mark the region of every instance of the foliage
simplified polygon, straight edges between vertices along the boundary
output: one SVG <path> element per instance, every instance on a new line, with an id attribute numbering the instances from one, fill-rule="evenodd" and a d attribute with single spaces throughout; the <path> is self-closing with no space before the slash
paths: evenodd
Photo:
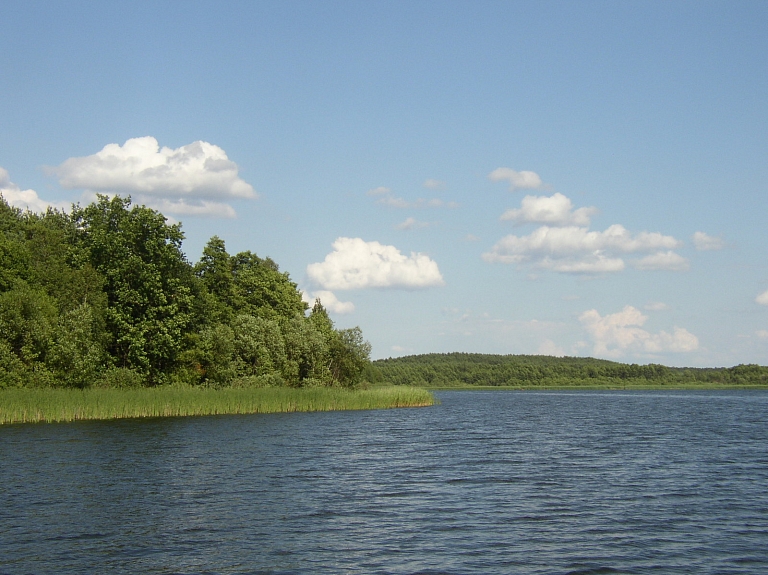
<path id="1" fill-rule="evenodd" d="M 82 248 L 90 263 L 104 278 L 108 304 L 105 316 L 107 328 L 111 336 L 109 352 L 117 365 L 135 370 L 145 375 L 151 384 L 163 380 L 162 375 L 172 368 L 182 347 L 183 338 L 191 321 L 191 290 L 187 282 L 190 276 L 184 272 L 188 265 L 181 250 L 182 233 L 179 225 L 168 225 L 163 215 L 143 206 L 130 207 L 130 199 L 99 197 L 98 201 L 84 208 L 76 207 L 72 210 L 71 220 L 77 231 L 75 238 L 76 246 Z"/>
<path id="2" fill-rule="evenodd" d="M 132 205 L 130 198 L 100 196 L 85 208 L 75 204 L 70 213 L 50 209 L 44 215 L 20 211 L 0 199 L 0 388 L 24 387 L 129 388 L 170 383 L 208 387 L 355 386 L 363 381 L 363 374 L 377 374 L 370 369 L 370 349 L 358 328 L 338 331 L 318 301 L 310 315 L 295 282 L 272 260 L 246 250 L 231 257 L 222 238 L 211 237 L 197 265 L 190 264 L 181 250 L 183 235 L 179 224 L 169 224 L 161 213 L 146 207 Z"/>
<path id="3" fill-rule="evenodd" d="M 730 368 L 677 368 L 654 364 L 641 365 L 621 363 L 591 358 L 512 355 L 499 355 L 451 353 L 447 354 L 428 354 L 378 360 L 372 364 L 378 370 L 383 381 L 389 384 L 435 387 L 490 386 L 599 386 L 603 385 L 619 387 L 630 385 L 768 385 L 768 367 L 753 365 L 742 365 Z"/>

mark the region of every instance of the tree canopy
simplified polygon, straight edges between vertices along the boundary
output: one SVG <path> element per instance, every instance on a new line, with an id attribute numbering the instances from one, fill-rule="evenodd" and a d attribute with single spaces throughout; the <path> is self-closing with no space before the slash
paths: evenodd
<path id="1" fill-rule="evenodd" d="M 354 386 L 361 382 L 364 372 L 370 372 L 370 348 L 359 329 L 337 330 L 319 300 L 310 312 L 296 284 L 269 257 L 263 258 L 250 251 L 230 255 L 223 240 L 215 236 L 206 244 L 200 261 L 191 265 L 182 251 L 183 235 L 180 224 L 169 224 L 162 214 L 148 207 L 133 205 L 130 198 L 100 196 L 85 208 L 75 204 L 69 213 L 50 209 L 43 215 L 11 208 L 0 196 L 0 386 L 67 386 L 72 387 L 177 384 L 217 386 Z"/>

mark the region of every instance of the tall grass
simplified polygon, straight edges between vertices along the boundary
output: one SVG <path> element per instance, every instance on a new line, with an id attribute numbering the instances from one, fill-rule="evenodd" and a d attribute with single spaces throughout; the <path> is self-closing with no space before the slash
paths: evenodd
<path id="1" fill-rule="evenodd" d="M 216 389 L 204 388 L 183 388 L 167 387 L 126 389 L 10 389 L 0 390 L 0 424 L 30 422 L 58 422 L 80 420 L 201 415 L 379 409 L 399 407 L 417 407 L 433 405 L 434 397 L 424 389 L 398 386 L 356 390 L 325 388 L 293 389 L 289 388 Z"/>

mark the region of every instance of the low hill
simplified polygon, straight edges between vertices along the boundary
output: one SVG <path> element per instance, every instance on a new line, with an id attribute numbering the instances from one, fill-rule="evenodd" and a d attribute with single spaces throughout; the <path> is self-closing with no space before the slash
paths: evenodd
<path id="1" fill-rule="evenodd" d="M 378 360 L 373 363 L 385 383 L 399 385 L 413 385 L 431 387 L 497 386 L 593 386 L 662 385 L 680 386 L 697 385 L 768 385 L 768 367 L 751 364 L 725 368 L 683 368 L 669 367 L 657 364 L 628 364 L 591 358 L 573 357 L 556 357 L 533 355 L 500 355 L 465 353 L 416 355 Z"/>

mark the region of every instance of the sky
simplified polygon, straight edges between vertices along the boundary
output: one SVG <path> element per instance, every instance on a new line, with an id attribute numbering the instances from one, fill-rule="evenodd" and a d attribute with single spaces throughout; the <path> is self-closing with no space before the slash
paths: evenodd
<path id="1" fill-rule="evenodd" d="M 273 258 L 310 300 L 319 296 L 339 328 L 360 326 L 378 358 L 434 352 L 464 352 L 590 356 L 631 363 L 702 367 L 768 362 L 768 2 L 712 1 L 308 2 L 48 2 L 0 0 L 0 192 L 10 204 L 35 211 L 91 202 L 98 193 L 127 195 L 182 224 L 186 257 L 196 263 L 208 239 L 218 234 L 232 254 L 245 250 Z"/>

